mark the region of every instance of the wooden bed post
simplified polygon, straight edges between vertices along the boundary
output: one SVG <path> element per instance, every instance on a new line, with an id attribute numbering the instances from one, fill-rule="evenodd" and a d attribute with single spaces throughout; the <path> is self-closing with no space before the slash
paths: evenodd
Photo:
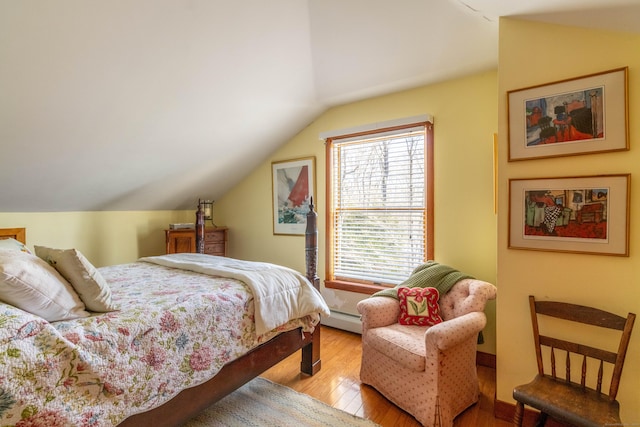
<path id="1" fill-rule="evenodd" d="M 199 198 L 196 214 L 195 232 L 196 236 L 196 253 L 204 253 L 204 230 L 205 226 L 204 213 L 202 207 L 202 203 Z"/>
<path id="2" fill-rule="evenodd" d="M 313 198 L 310 200 L 309 211 L 306 218 L 307 222 L 305 235 L 306 239 L 305 251 L 306 257 L 306 276 L 316 289 L 320 290 L 319 287 L 319 278 L 317 275 L 317 266 L 318 246 L 317 239 L 318 235 L 317 226 L 317 215 L 314 209 Z"/>
<path id="3" fill-rule="evenodd" d="M 306 275 L 307 278 L 318 291 L 320 290 L 320 282 L 317 273 L 318 244 L 317 215 L 314 209 L 313 198 L 311 198 L 310 202 L 305 235 Z M 321 367 L 320 352 L 320 325 L 318 325 L 314 331 L 312 337 L 312 342 L 302 348 L 301 372 L 309 375 L 313 375 L 319 371 Z"/>

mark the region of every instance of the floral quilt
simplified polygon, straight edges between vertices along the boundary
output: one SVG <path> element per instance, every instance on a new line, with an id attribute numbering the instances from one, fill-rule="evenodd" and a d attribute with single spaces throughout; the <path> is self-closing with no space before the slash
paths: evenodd
<path id="1" fill-rule="evenodd" d="M 0 303 L 0 425 L 20 427 L 33 426 L 114 426 L 129 416 L 161 405 L 184 389 L 197 385 L 211 378 L 227 363 L 280 332 L 301 326 L 306 330 L 312 330 L 318 320 L 310 317 L 294 320 L 264 335 L 255 336 L 253 295 L 243 282 L 160 266 L 144 262 L 99 268 L 111 288 L 113 301 L 120 306 L 120 311 L 97 314 L 87 318 L 49 323 L 43 319 L 6 304 Z"/>

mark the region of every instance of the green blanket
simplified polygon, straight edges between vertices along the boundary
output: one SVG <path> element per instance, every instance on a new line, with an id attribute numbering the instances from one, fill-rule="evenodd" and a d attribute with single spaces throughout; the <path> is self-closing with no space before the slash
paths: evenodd
<path id="1" fill-rule="evenodd" d="M 439 263 L 435 261 L 428 261 L 414 269 L 408 279 L 393 288 L 382 290 L 371 296 L 383 296 L 398 299 L 397 292 L 397 288 L 402 287 L 433 287 L 437 289 L 441 296 L 449 291 L 454 284 L 463 279 L 469 278 L 473 279 L 474 277 L 465 274 L 451 267 Z"/>
<path id="2" fill-rule="evenodd" d="M 414 269 L 409 278 L 395 287 L 376 292 L 371 297 L 383 296 L 398 299 L 397 290 L 400 287 L 433 287 L 437 289 L 440 295 L 442 295 L 449 291 L 454 284 L 463 279 L 475 279 L 474 277 L 463 273 L 451 267 L 432 261 L 428 261 Z M 478 344 L 484 343 L 482 330 L 478 336 Z"/>

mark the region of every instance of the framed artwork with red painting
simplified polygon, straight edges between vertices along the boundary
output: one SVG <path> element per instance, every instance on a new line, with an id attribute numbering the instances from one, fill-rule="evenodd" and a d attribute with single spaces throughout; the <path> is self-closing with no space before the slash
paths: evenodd
<path id="1" fill-rule="evenodd" d="M 272 185 L 273 207 L 273 234 L 301 235 L 305 234 L 306 226 L 306 218 L 315 189 L 315 157 L 272 162 Z"/>
<path id="2" fill-rule="evenodd" d="M 612 175 L 528 179 L 509 179 L 509 248 L 534 250 L 628 256 L 629 238 L 629 195 L 630 175 L 626 174 Z"/>

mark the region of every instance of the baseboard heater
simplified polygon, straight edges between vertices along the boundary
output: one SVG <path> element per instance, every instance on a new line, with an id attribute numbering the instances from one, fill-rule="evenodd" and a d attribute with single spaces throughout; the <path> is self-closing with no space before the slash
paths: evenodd
<path id="1" fill-rule="evenodd" d="M 332 310 L 330 317 L 323 317 L 320 324 L 331 327 L 360 334 L 362 333 L 362 327 L 361 320 L 359 315 L 350 314 Z"/>

